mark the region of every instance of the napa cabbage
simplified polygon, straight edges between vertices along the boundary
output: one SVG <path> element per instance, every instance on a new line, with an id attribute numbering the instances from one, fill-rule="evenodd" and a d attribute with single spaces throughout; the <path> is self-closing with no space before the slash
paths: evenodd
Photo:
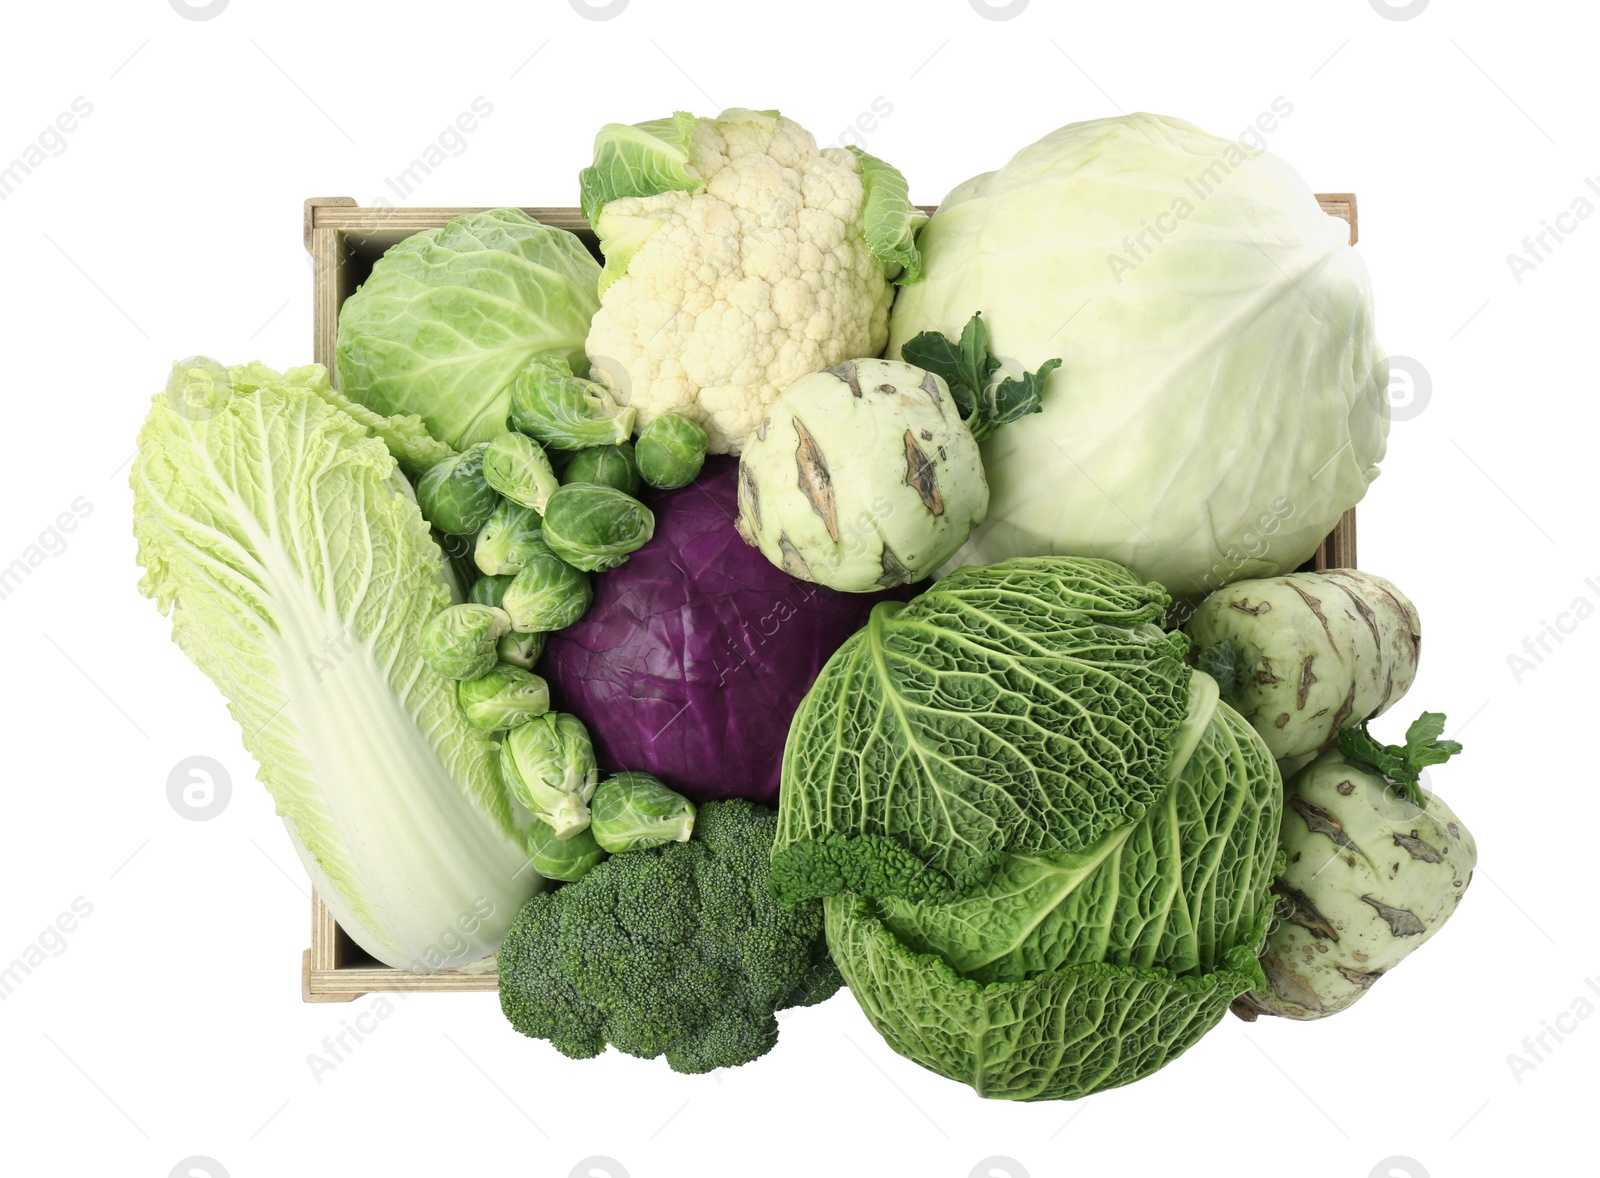
<path id="1" fill-rule="evenodd" d="M 513 805 L 499 775 L 495 743 L 457 707 L 455 684 L 427 668 L 421 645 L 426 623 L 453 600 L 453 578 L 386 443 L 426 447 L 417 429 L 343 411 L 320 366 L 278 374 L 257 364 L 228 370 L 208 360 L 180 365 L 147 414 L 131 474 L 142 591 L 172 618 L 174 640 L 221 689 L 319 895 L 355 942 L 383 964 L 416 971 L 469 967 L 494 953 L 522 903 L 542 885 L 523 851 L 528 815 Z"/>

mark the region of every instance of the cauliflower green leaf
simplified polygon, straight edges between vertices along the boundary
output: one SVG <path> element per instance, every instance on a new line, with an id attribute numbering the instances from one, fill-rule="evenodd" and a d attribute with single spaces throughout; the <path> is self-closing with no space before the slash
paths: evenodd
<path id="1" fill-rule="evenodd" d="M 665 118 L 633 124 L 612 123 L 602 127 L 595 140 L 593 163 L 579 172 L 580 202 L 585 219 L 598 230 L 599 214 L 604 205 L 619 198 L 651 196 L 668 191 L 694 191 L 704 185 L 704 179 L 696 175 L 689 162 L 690 144 L 701 119 L 691 113 L 679 111 Z"/>
<path id="2" fill-rule="evenodd" d="M 930 219 L 910 202 L 907 180 L 899 170 L 851 144 L 849 149 L 860 162 L 864 190 L 863 229 L 872 253 L 880 260 L 899 269 L 894 279 L 900 286 L 918 283 L 924 276 L 922 257 L 916 245 L 916 234 Z"/>

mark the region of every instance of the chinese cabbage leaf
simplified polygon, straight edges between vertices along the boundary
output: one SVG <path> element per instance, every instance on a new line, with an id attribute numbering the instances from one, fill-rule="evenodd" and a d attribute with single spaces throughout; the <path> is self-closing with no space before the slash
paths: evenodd
<path id="1" fill-rule="evenodd" d="M 201 360 L 175 369 L 173 384 L 151 404 L 131 473 L 142 590 L 173 618 L 173 638 L 221 690 L 319 892 L 344 929 L 373 957 L 398 969 L 423 970 L 463 966 L 492 954 L 523 901 L 541 885 L 522 850 L 526 816 L 513 808 L 500 780 L 494 742 L 470 725 L 455 703 L 454 686 L 426 668 L 417 643 L 425 622 L 452 600 L 443 559 L 391 454 L 360 420 L 334 407 L 319 369 L 279 375 L 259 366 L 228 370 Z"/>

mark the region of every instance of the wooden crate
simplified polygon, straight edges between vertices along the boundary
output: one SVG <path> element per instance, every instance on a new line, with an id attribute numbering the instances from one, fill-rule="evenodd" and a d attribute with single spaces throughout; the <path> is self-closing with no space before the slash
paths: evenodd
<path id="1" fill-rule="evenodd" d="M 308 198 L 304 203 L 303 238 L 313 263 L 313 359 L 334 372 L 338 313 L 345 299 L 364 281 L 385 249 L 416 232 L 441 226 L 457 216 L 482 209 L 456 208 L 364 208 L 348 197 Z M 373 960 L 344 933 L 319 897 L 313 895 L 310 948 L 302 955 L 302 996 L 306 1002 L 347 1002 L 366 993 L 385 991 L 492 991 L 498 988 L 495 973 L 464 974 L 455 971 L 421 974 L 391 969 Z M 1316 570 L 1356 566 L 1355 510 L 1349 510 L 1304 568 Z M 525 208 L 532 217 L 554 227 L 571 230 L 599 257 L 597 240 L 577 208 Z M 1323 210 L 1348 222 L 1351 245 L 1358 240 L 1357 208 L 1354 193 L 1318 194 Z"/>

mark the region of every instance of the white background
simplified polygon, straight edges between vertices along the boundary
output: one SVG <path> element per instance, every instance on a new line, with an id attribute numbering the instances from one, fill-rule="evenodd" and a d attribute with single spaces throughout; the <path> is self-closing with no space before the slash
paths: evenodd
<path id="1" fill-rule="evenodd" d="M 0 162 L 19 152 L 80 95 L 94 110 L 2 203 L 5 452 L 0 566 L 21 555 L 76 500 L 90 511 L 0 608 L 6 682 L 0 964 L 23 952 L 79 896 L 93 911 L 0 1006 L 0 1172 L 164 1176 L 195 1154 L 195 1174 L 494 1173 L 598 1175 L 772 1175 L 1389 1174 L 1452 1176 L 1576 1171 L 1590 1155 L 1600 1018 L 1584 1020 L 1520 1077 L 1507 1062 L 1600 978 L 1594 935 L 1595 677 L 1600 621 L 1586 620 L 1518 681 L 1506 658 L 1581 596 L 1600 605 L 1600 557 L 1594 548 L 1597 216 L 1517 282 L 1506 259 L 1600 177 L 1590 28 L 1575 5 L 1436 3 L 1410 20 L 1387 19 L 1366 1 L 1029 5 L 1009 20 L 983 19 L 966 0 L 776 4 L 634 0 L 614 20 L 583 18 L 564 0 L 433 5 L 234 0 L 211 20 L 185 19 L 165 0 L 114 3 L 7 5 L 0 107 Z M 509 1031 L 491 995 L 410 997 L 319 1083 L 306 1057 L 374 1001 L 303 1006 L 297 976 L 308 927 L 306 883 L 219 695 L 167 639 L 168 625 L 137 592 L 125 472 L 138 425 L 172 358 L 198 353 L 283 367 L 310 360 L 311 275 L 300 241 L 300 200 L 315 194 L 372 198 L 479 95 L 494 112 L 409 199 L 424 205 L 576 204 L 575 177 L 599 124 L 738 105 L 781 108 L 830 143 L 881 98 L 893 111 L 859 140 L 903 170 L 925 203 L 1062 123 L 1146 108 L 1235 135 L 1281 94 L 1294 105 L 1270 142 L 1319 191 L 1355 190 L 1384 344 L 1429 373 L 1432 397 L 1394 425 L 1385 472 L 1361 508 L 1360 561 L 1408 589 L 1426 620 L 1428 652 L 1408 704 L 1446 711 L 1468 752 L 1432 779 L 1478 835 L 1483 867 L 1452 925 L 1348 1014 L 1319 1024 L 1225 1022 L 1185 1057 L 1148 1081 L 1075 1104 L 990 1104 L 890 1053 L 846 995 L 786 1018 L 777 1050 L 744 1070 L 697 1078 L 615 1054 L 578 1064 Z M 195 755 L 217 758 L 233 780 L 232 802 L 213 821 L 187 821 L 167 802 L 168 773 Z"/>

